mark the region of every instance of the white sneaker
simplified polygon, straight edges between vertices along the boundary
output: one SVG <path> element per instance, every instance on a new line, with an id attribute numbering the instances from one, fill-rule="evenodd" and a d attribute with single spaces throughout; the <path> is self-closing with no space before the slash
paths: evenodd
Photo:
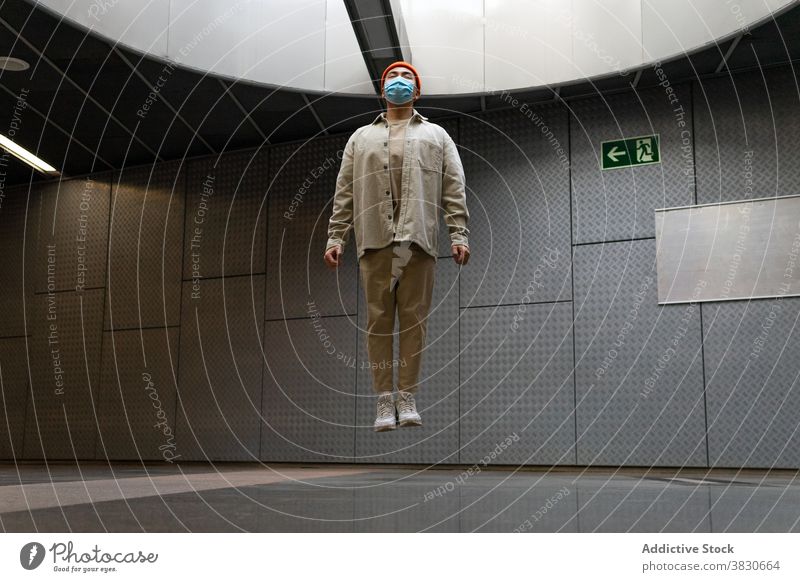
<path id="1" fill-rule="evenodd" d="M 406 426 L 421 426 L 421 418 L 416 409 L 414 397 L 412 393 L 403 391 L 399 391 L 396 405 L 399 415 L 399 424 L 401 427 Z"/>
<path id="2" fill-rule="evenodd" d="M 387 392 L 379 394 L 377 405 L 377 416 L 374 425 L 374 431 L 383 431 L 394 430 L 396 427 L 396 421 L 395 406 L 392 393 Z"/>

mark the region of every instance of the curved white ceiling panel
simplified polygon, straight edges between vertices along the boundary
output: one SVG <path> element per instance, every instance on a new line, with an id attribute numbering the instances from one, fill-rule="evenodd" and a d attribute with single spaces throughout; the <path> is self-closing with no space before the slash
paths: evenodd
<path id="1" fill-rule="evenodd" d="M 275 85 L 320 89 L 324 87 L 325 39 L 325 19 L 326 3 L 315 0 L 234 0 L 227 2 L 212 0 L 170 0 L 170 28 L 168 46 L 168 56 L 183 65 L 236 78 L 263 80 Z"/>
<path id="2" fill-rule="evenodd" d="M 424 94 L 467 94 L 566 84 L 575 81 L 626 71 L 689 53 L 727 37 L 747 32 L 750 28 L 799 1 L 790 0 L 398 0 L 416 67 L 422 72 Z M 373 88 L 354 33 L 342 0 L 159 0 L 136 2 L 131 0 L 39 0 L 40 5 L 118 43 L 158 58 L 173 60 L 188 68 L 255 83 L 313 92 L 373 94 Z"/>
<path id="3" fill-rule="evenodd" d="M 772 12 L 778 12 L 796 2 L 780 0 L 651 0 L 642 3 L 642 19 L 644 47 L 644 58 L 646 62 L 682 55 L 691 50 L 710 44 L 715 40 L 737 32 L 747 33 L 754 24 L 762 20 Z"/>

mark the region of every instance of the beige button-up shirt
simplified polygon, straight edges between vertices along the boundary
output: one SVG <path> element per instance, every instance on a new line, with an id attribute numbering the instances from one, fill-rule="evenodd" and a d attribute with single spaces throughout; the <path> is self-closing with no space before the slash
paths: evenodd
<path id="1" fill-rule="evenodd" d="M 415 109 L 406 129 L 402 171 L 402 188 L 396 224 L 391 193 L 389 166 L 389 129 L 385 111 L 378 115 L 372 123 L 358 128 L 350 137 L 343 151 L 329 223 L 326 251 L 333 246 L 341 245 L 343 250 L 349 238 L 350 230 L 354 230 L 358 259 L 370 248 L 382 248 L 395 241 L 414 241 L 433 257 L 438 256 L 439 210 L 443 209 L 451 243 L 468 246 L 468 214 L 463 166 L 454 141 L 440 125 L 432 123 Z"/>

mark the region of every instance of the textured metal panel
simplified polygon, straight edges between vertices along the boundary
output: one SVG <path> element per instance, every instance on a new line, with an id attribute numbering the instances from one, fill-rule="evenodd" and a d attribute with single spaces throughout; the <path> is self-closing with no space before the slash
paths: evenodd
<path id="1" fill-rule="evenodd" d="M 296 144 L 279 145 L 272 148 L 270 156 L 271 175 L 274 179 L 269 188 L 269 222 L 267 252 L 267 319 L 280 319 L 284 317 L 305 317 L 307 301 L 314 301 L 323 315 L 355 314 L 357 271 L 354 238 L 349 240 L 341 266 L 334 273 L 327 268 L 323 259 L 336 180 L 341 162 L 341 154 L 337 153 L 345 147 L 346 136 L 335 136 Z"/>
<path id="2" fill-rule="evenodd" d="M 655 264 L 655 240 L 645 240 L 580 246 L 575 248 L 575 348 L 577 392 L 577 435 L 578 465 L 608 465 L 705 466 L 706 462 L 700 319 L 699 304 L 658 306 Z"/>
<path id="3" fill-rule="evenodd" d="M 0 459 L 8 460 L 15 459 L 21 459 L 23 455 L 23 440 L 24 434 L 29 381 L 28 374 L 28 361 L 26 347 L 27 338 L 16 338 L 12 339 L 0 339 L 0 419 L 2 419 L 2 428 L 0 428 Z"/>
<path id="4" fill-rule="evenodd" d="M 37 226 L 28 230 L 37 240 L 36 252 L 26 266 L 29 270 L 28 274 L 37 292 L 76 290 L 82 284 L 84 289 L 105 287 L 110 190 L 111 186 L 109 178 L 105 175 L 100 177 L 67 180 L 45 183 L 37 189 Z"/>
<path id="5" fill-rule="evenodd" d="M 110 265 L 105 321 L 105 329 L 118 329 L 178 325 L 180 314 L 181 247 L 183 236 L 184 179 L 179 161 L 123 170 L 114 178 L 109 241 Z"/>
<path id="6" fill-rule="evenodd" d="M 760 200 L 706 205 L 656 211 L 656 225 L 659 303 L 668 303 L 800 295 L 800 286 L 794 273 L 800 253 L 800 195 Z"/>
<path id="7" fill-rule="evenodd" d="M 461 384 L 461 463 L 512 464 L 574 464 L 574 454 L 574 385 L 572 376 L 573 358 L 571 303 L 565 302 L 533 305 L 472 308 L 462 311 L 460 372 Z"/>
<path id="8" fill-rule="evenodd" d="M 184 282 L 180 343 L 179 385 L 176 438 L 182 451 L 182 460 L 257 460 L 259 456 L 259 440 L 263 347 L 264 276 L 200 280 L 196 289 L 193 282 Z"/>
<path id="9" fill-rule="evenodd" d="M 461 306 L 507 304 L 571 299 L 570 247 L 567 116 L 564 109 L 550 106 L 533 109 L 497 111 L 461 121 L 461 153 L 466 175 L 471 257 L 461 281 Z"/>
<path id="10" fill-rule="evenodd" d="M 175 423 L 178 328 L 104 332 L 102 365 L 98 412 L 99 420 L 99 436 L 96 447 L 96 458 L 115 460 L 166 460 L 180 458 L 180 442 L 175 439 Z"/>
<path id="11" fill-rule="evenodd" d="M 99 390 L 103 304 L 104 290 L 93 290 L 82 293 L 71 292 L 37 295 L 30 319 L 33 335 L 29 341 L 30 363 L 33 385 L 26 413 L 24 455 L 25 459 L 94 459 L 96 432 L 98 423 L 97 402 Z"/>
<path id="12" fill-rule="evenodd" d="M 20 336 L 25 334 L 23 287 L 23 252 L 29 262 L 31 258 L 31 249 L 35 247 L 29 243 L 35 239 L 30 230 L 25 231 L 29 202 L 29 191 L 26 187 L 6 188 L 0 198 L 0 230 L 3 234 L 0 238 L 0 273 L 4 274 L 0 288 L 0 337 Z M 32 281 L 26 280 L 24 284 L 29 296 L 32 290 Z"/>
<path id="13" fill-rule="evenodd" d="M 355 319 L 347 316 L 316 317 L 316 306 L 310 305 L 307 318 L 266 322 L 264 334 L 266 364 L 263 373 L 262 412 L 263 416 L 261 461 L 293 461 L 352 462 L 354 453 L 355 397 L 356 362 L 354 357 L 356 336 Z"/>
<path id="14" fill-rule="evenodd" d="M 267 211 L 266 195 L 269 185 L 268 149 L 236 153 L 189 162 L 187 170 L 187 192 L 185 234 L 184 278 L 227 276 L 265 272 L 266 219 Z"/>
<path id="15" fill-rule="evenodd" d="M 694 200 L 694 164 L 692 154 L 691 92 L 688 83 L 668 87 L 675 92 L 669 95 L 663 87 L 575 101 L 571 104 L 573 116 L 571 123 L 571 156 L 573 187 L 573 242 L 581 243 L 607 241 L 655 236 L 653 209 L 692 204 Z M 660 135 L 661 163 L 631 168 L 600 171 L 600 142 L 656 133 Z"/>
<path id="16" fill-rule="evenodd" d="M 797 146 L 800 124 L 797 112 L 798 99 L 795 74 L 791 67 L 780 67 L 705 80 L 694 88 L 698 203 L 707 203 L 795 194 L 800 190 L 800 150 Z"/>
<path id="17" fill-rule="evenodd" d="M 800 314 L 800 298 L 777 298 L 762 301 L 725 303 L 714 305 L 703 305 L 704 349 L 707 388 L 706 393 L 708 412 L 708 440 L 710 465 L 723 467 L 800 468 L 800 433 L 797 420 L 797 411 L 800 406 L 800 383 L 798 368 L 800 360 L 800 332 L 797 327 Z"/>
<path id="18" fill-rule="evenodd" d="M 419 379 L 420 385 L 415 401 L 423 423 L 421 427 L 399 427 L 393 431 L 376 433 L 372 427 L 378 410 L 366 345 L 367 309 L 362 289 L 359 283 L 358 332 L 358 356 L 354 365 L 358 368 L 357 398 L 356 462 L 458 463 L 458 417 L 459 407 L 458 374 L 459 348 L 458 267 L 451 258 L 437 261 L 432 299 L 426 333 L 427 337 Z M 393 358 L 399 361 L 399 323 L 396 319 Z M 397 394 L 395 379 L 395 399 Z"/>

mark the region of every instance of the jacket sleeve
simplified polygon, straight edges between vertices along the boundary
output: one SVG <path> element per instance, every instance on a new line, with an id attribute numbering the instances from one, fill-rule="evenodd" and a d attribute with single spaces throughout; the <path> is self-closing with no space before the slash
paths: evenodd
<path id="1" fill-rule="evenodd" d="M 450 135 L 445 132 L 443 159 L 442 207 L 445 213 L 445 219 L 449 232 L 451 244 L 460 244 L 468 247 L 469 230 L 467 226 L 469 219 L 469 214 L 466 203 L 465 177 L 462 163 L 456 146 Z"/>
<path id="2" fill-rule="evenodd" d="M 328 239 L 326 246 L 326 251 L 336 245 L 341 245 L 343 251 L 349 238 L 353 223 L 353 177 L 355 132 L 349 139 L 344 149 L 342 160 L 336 183 L 331 216 L 329 220 Z"/>

